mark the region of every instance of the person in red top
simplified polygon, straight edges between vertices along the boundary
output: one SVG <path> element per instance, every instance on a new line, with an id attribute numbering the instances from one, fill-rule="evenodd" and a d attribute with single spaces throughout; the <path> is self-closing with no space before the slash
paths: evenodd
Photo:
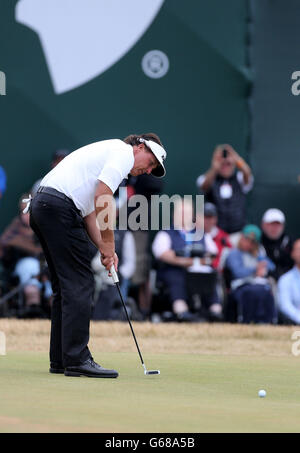
<path id="1" fill-rule="evenodd" d="M 208 202 L 204 204 L 204 229 L 205 233 L 209 233 L 216 244 L 218 249 L 218 254 L 211 265 L 218 270 L 222 270 L 225 257 L 224 252 L 233 246 L 230 242 L 229 234 L 224 231 L 217 226 L 218 217 L 217 216 L 217 210 L 215 205 Z"/>

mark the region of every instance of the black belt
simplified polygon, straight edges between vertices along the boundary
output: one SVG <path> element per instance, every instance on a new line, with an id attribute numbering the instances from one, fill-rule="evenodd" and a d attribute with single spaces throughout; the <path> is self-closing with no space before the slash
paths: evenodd
<path id="1" fill-rule="evenodd" d="M 79 209 L 77 208 L 72 199 L 68 197 L 64 194 L 61 192 L 60 192 L 53 188 L 45 186 L 40 186 L 37 191 L 37 193 L 45 193 L 50 195 L 55 196 L 68 202 L 71 203 L 76 210 L 81 216 L 81 213 Z"/>

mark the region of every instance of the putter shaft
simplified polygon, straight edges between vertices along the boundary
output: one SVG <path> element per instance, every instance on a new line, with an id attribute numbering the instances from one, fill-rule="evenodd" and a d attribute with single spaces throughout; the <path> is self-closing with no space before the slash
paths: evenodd
<path id="1" fill-rule="evenodd" d="M 115 270 L 114 266 L 110 267 L 110 272 L 113 279 L 114 283 L 117 288 L 123 307 L 125 311 L 126 316 L 136 345 L 141 362 L 144 369 L 144 374 L 148 375 L 155 374 L 160 374 L 160 370 L 149 370 L 148 372 L 144 363 L 142 355 L 133 329 L 128 313 L 122 294 L 120 289 L 118 276 Z"/>

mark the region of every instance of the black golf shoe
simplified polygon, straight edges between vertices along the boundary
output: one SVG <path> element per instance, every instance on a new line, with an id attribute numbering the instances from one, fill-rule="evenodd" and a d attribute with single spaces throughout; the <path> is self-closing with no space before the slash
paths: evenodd
<path id="1" fill-rule="evenodd" d="M 79 365 L 75 366 L 69 366 L 65 368 L 64 373 L 65 376 L 69 376 L 78 377 L 82 376 L 98 378 L 118 378 L 118 372 L 112 369 L 106 369 L 102 367 L 94 361 L 92 356 L 83 363 Z"/>

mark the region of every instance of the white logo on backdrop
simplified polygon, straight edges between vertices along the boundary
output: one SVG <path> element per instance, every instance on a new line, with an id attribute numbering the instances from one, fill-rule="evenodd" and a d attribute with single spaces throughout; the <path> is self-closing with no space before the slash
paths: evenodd
<path id="1" fill-rule="evenodd" d="M 159 50 L 151 50 L 145 54 L 142 60 L 142 68 L 144 72 L 148 77 L 153 78 L 160 78 L 166 75 L 169 69 L 169 60 L 166 54 Z"/>
<path id="2" fill-rule="evenodd" d="M 162 6 L 164 0 L 42 0 L 20 0 L 16 7 L 16 20 L 34 30 L 39 36 L 44 52 L 55 92 L 59 94 L 78 87 L 96 77 L 108 69 L 124 56 L 136 43 L 149 27 Z"/>

